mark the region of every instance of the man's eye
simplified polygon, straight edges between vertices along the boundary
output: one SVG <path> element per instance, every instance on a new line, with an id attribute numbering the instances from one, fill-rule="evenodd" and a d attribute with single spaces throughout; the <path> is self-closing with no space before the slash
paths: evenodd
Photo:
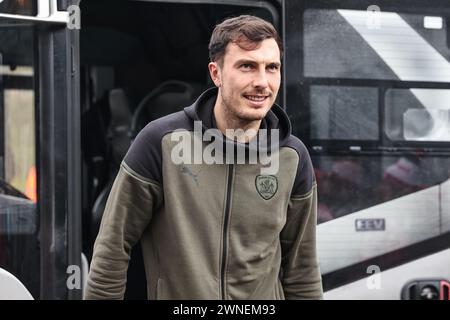
<path id="1" fill-rule="evenodd" d="M 277 71 L 279 68 L 279 66 L 277 65 L 270 65 L 268 68 L 272 71 Z"/>
<path id="2" fill-rule="evenodd" d="M 250 64 L 243 64 L 242 63 L 241 68 L 246 69 L 251 69 L 252 67 L 252 65 Z"/>

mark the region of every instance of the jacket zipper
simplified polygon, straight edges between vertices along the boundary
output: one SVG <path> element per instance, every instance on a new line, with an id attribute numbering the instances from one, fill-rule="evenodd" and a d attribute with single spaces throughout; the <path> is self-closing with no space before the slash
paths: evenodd
<path id="1" fill-rule="evenodd" d="M 225 290 L 225 272 L 226 264 L 227 250 L 228 230 L 229 216 L 231 208 L 230 208 L 232 184 L 233 180 L 234 172 L 234 165 L 229 163 L 228 168 L 227 191 L 225 208 L 224 217 L 222 246 L 222 254 L 221 277 L 221 299 L 226 301 Z"/>

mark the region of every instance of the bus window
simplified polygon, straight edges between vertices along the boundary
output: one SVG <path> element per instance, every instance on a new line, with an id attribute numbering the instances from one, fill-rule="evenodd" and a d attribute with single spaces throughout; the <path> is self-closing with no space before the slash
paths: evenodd
<path id="1" fill-rule="evenodd" d="M 448 82 L 450 78 L 450 64 L 447 59 L 450 55 L 450 51 L 445 44 L 446 38 L 446 31 L 443 27 L 429 29 L 424 22 L 427 15 L 421 14 L 405 14 L 394 12 L 380 12 L 379 26 L 368 26 L 368 12 L 364 10 L 320 9 L 307 9 L 304 14 L 304 60 L 305 76 L 312 77 L 391 80 Z"/>
<path id="2" fill-rule="evenodd" d="M 0 1 L 0 13 L 12 14 L 27 15 L 33 16 L 37 14 L 37 4 L 36 0 L 2 0 L 4 1 Z"/>
<path id="3" fill-rule="evenodd" d="M 314 85 L 310 87 L 311 119 L 311 138 L 325 140 L 333 139 L 338 140 L 377 140 L 379 135 L 378 128 L 378 91 L 376 88 L 364 87 L 352 87 L 334 86 Z"/>
<path id="4" fill-rule="evenodd" d="M 35 163 L 35 143 L 34 108 L 34 94 L 33 90 L 27 89 L 5 89 L 4 94 L 5 139 L 5 181 L 23 193 L 27 195 L 31 200 L 36 201 L 36 192 L 35 188 L 36 184 Z M 24 74 L 29 73 L 32 75 L 32 68 L 24 68 Z M 11 75 L 15 74 L 14 70 Z"/>
<path id="5" fill-rule="evenodd" d="M 35 89 L 33 85 L 34 68 L 33 57 L 33 28 L 24 25 L 3 24 L 0 28 L 0 92 L 0 193 L 0 267 L 7 270 L 16 276 L 27 288 L 36 299 L 39 295 L 39 242 L 37 241 L 38 227 L 36 185 L 36 166 Z"/>
<path id="6" fill-rule="evenodd" d="M 448 103 L 450 100 L 450 90 L 444 89 L 421 89 L 417 88 L 409 89 L 396 89 L 392 88 L 386 92 L 385 101 L 385 131 L 387 136 L 392 140 L 450 142 L 450 107 Z"/>

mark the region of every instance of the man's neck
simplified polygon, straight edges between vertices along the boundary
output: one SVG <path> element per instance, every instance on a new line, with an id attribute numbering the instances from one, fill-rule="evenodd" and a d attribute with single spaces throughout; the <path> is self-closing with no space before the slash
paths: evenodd
<path id="1" fill-rule="evenodd" d="M 217 99 L 214 106 L 214 110 L 213 110 L 217 128 L 221 131 L 223 135 L 230 139 L 235 140 L 241 143 L 246 143 L 252 140 L 256 135 L 259 129 L 261 124 L 261 120 L 248 121 L 241 119 L 237 118 L 230 113 Z M 240 132 L 235 130 L 241 130 L 245 133 L 241 135 L 236 134 Z"/>

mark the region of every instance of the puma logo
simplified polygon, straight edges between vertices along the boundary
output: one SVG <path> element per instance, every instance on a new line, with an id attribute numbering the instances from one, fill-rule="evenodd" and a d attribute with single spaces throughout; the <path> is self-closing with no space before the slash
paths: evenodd
<path id="1" fill-rule="evenodd" d="M 181 167 L 181 171 L 182 173 L 187 175 L 191 177 L 195 182 L 197 186 L 199 186 L 198 179 L 198 174 L 199 173 L 195 174 L 187 167 L 183 165 Z"/>

